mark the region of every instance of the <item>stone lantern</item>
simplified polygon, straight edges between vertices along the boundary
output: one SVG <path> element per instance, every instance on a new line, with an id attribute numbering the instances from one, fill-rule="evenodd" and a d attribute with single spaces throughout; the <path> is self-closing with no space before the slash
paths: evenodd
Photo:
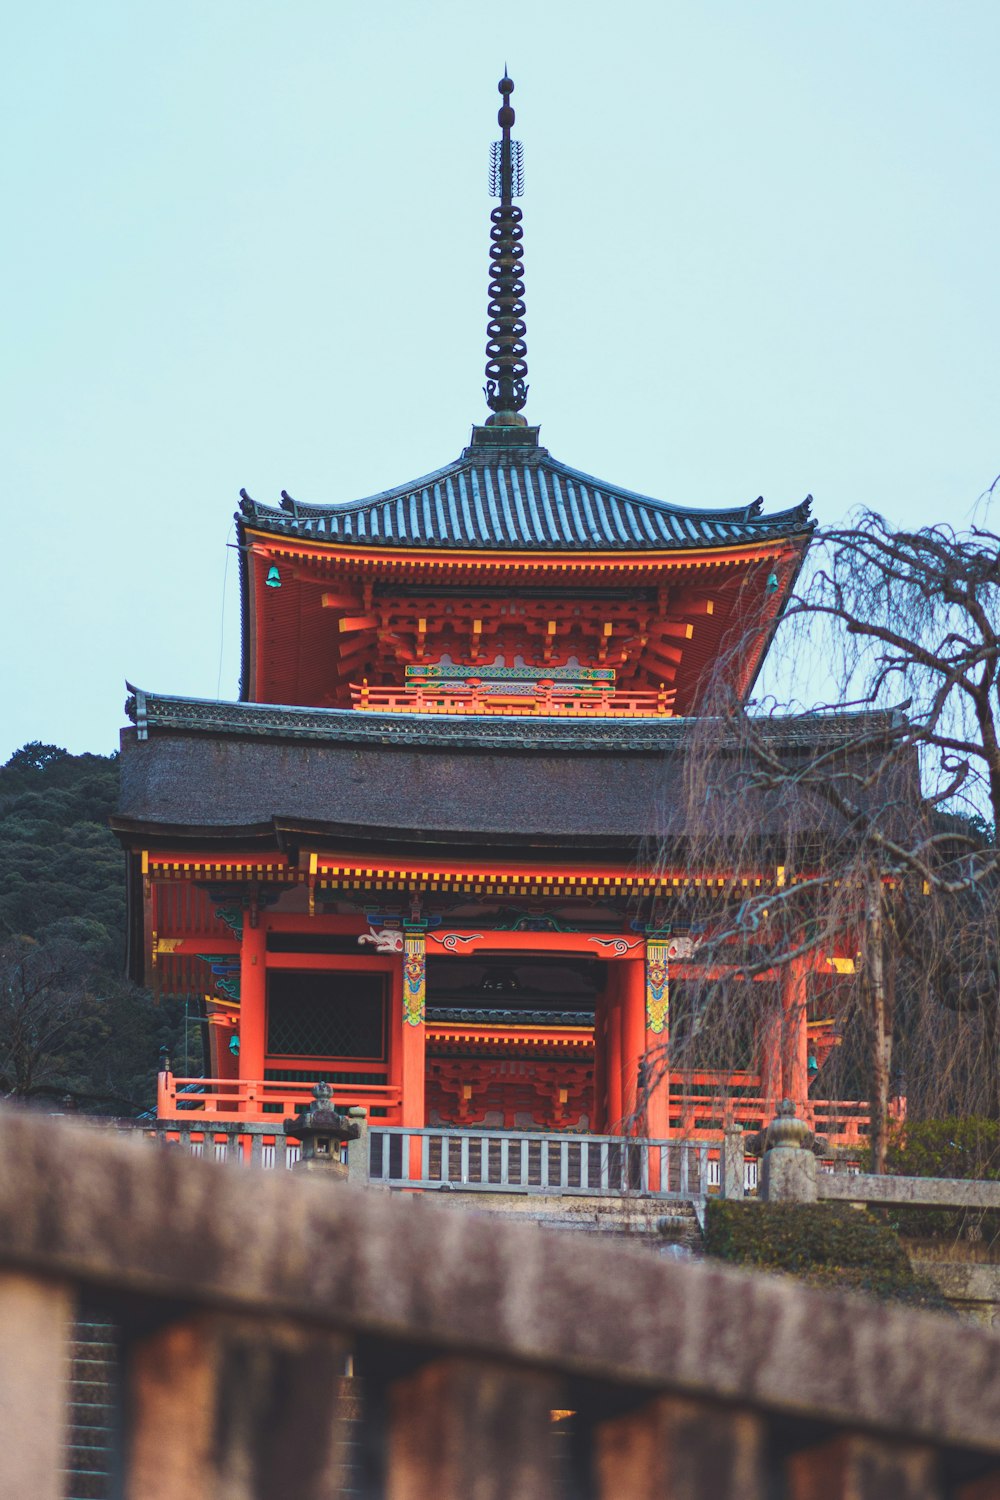
<path id="1" fill-rule="evenodd" d="M 321 1172 L 332 1178 L 347 1179 L 348 1168 L 341 1160 L 341 1149 L 344 1142 L 357 1139 L 360 1133 L 358 1123 L 334 1109 L 330 1086 L 323 1081 L 314 1085 L 312 1102 L 293 1119 L 285 1119 L 283 1125 L 284 1135 L 296 1137 L 301 1143 L 301 1155 L 295 1170 Z"/>
<path id="2" fill-rule="evenodd" d="M 814 1134 L 806 1123 L 796 1117 L 793 1103 L 786 1098 L 778 1106 L 776 1118 L 760 1132 L 749 1138 L 747 1145 L 751 1153 L 761 1157 L 760 1195 L 766 1201 L 786 1201 L 813 1202 L 817 1200 L 817 1158 L 829 1150 L 828 1140 Z"/>

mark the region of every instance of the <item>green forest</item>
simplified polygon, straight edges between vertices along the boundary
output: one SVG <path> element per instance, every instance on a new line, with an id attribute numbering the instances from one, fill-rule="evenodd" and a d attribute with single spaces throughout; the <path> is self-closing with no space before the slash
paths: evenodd
<path id="1" fill-rule="evenodd" d="M 124 855 L 108 825 L 118 794 L 118 756 L 72 755 L 62 748 L 35 742 L 20 748 L 0 770 L 0 1096 L 14 1097 L 52 1108 L 74 1108 L 107 1115 L 134 1115 L 153 1105 L 159 1048 L 176 1046 L 180 1020 L 175 1005 L 154 1005 L 149 993 L 124 979 L 125 927 Z"/>

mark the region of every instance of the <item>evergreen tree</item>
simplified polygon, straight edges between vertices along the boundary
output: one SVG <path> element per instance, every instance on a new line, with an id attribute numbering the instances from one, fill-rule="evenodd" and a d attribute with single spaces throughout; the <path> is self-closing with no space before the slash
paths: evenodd
<path id="1" fill-rule="evenodd" d="M 81 1108 L 97 1112 L 130 1114 L 149 1107 L 154 1099 L 156 1063 L 160 1046 L 174 1047 L 178 1029 L 177 1006 L 155 1006 L 148 992 L 124 980 L 125 924 L 125 858 L 108 825 L 118 796 L 118 756 L 72 755 L 60 747 L 33 741 L 15 752 L 0 770 L 0 1095 L 45 1101 L 69 1098 Z"/>

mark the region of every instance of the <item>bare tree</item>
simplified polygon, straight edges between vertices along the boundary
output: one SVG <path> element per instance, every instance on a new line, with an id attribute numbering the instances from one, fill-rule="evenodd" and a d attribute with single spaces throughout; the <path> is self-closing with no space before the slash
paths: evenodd
<path id="1" fill-rule="evenodd" d="M 685 805 L 687 860 L 706 869 L 769 872 L 771 877 L 732 892 L 726 904 L 706 893 L 687 908 L 704 966 L 727 965 L 735 980 L 775 973 L 793 962 L 836 951 L 853 955 L 855 977 L 838 998 L 842 1069 L 868 1085 L 874 1167 L 884 1166 L 896 1044 L 904 1042 L 910 1098 L 926 1111 L 950 1107 L 1000 1116 L 1000 821 L 1000 536 L 984 528 L 899 530 L 869 511 L 852 524 L 816 533 L 805 578 L 781 615 L 771 652 L 769 673 L 789 686 L 749 704 L 737 702 L 725 685 L 733 676 L 721 661 L 705 716 L 691 727 Z M 751 1019 L 758 1036 L 768 1027 L 766 989 L 730 984 Z M 740 1034 L 745 1016 L 723 998 L 724 1022 L 713 1020 L 714 1033 Z M 700 1029 L 696 1022 L 670 1044 L 670 1066 Z M 667 838 L 661 857 L 674 857 Z"/>
<path id="2" fill-rule="evenodd" d="M 41 943 L 22 938 L 9 941 L 0 948 L 0 1094 L 23 1100 L 63 1092 L 73 1046 L 79 1046 L 88 1011 L 86 983 L 79 948 L 67 942 Z"/>

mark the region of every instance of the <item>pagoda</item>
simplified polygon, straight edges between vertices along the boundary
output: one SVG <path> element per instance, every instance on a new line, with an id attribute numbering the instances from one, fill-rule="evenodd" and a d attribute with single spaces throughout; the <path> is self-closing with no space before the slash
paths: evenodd
<path id="1" fill-rule="evenodd" d="M 809 502 L 768 515 L 759 500 L 716 511 L 679 507 L 594 478 L 552 457 L 523 415 L 527 400 L 520 145 L 511 138 L 513 82 L 504 75 L 493 156 L 486 416 L 456 459 L 432 473 L 361 500 L 263 505 L 242 491 L 237 523 L 242 604 L 242 672 L 239 702 L 196 700 L 130 688 L 116 831 L 127 849 L 131 974 L 160 994 L 190 999 L 205 1022 L 203 1077 L 160 1076 L 159 1115 L 173 1119 L 182 1104 L 213 1119 L 279 1121 L 328 1083 L 340 1107 L 365 1106 L 373 1121 L 413 1128 L 433 1125 L 639 1133 L 659 1139 L 720 1129 L 718 1105 L 668 1068 L 649 1089 L 648 1058 L 669 1056 L 669 987 L 699 974 L 687 899 L 708 889 L 723 907 L 784 878 L 764 849 L 755 868 L 692 869 L 685 861 L 680 782 L 690 732 L 720 675 L 738 699 L 748 696 L 810 541 Z M 807 967 L 795 963 L 775 979 L 783 1020 L 780 1041 L 763 1041 L 727 1093 L 729 1114 L 758 1127 L 783 1095 L 808 1112 L 810 1028 Z"/>

